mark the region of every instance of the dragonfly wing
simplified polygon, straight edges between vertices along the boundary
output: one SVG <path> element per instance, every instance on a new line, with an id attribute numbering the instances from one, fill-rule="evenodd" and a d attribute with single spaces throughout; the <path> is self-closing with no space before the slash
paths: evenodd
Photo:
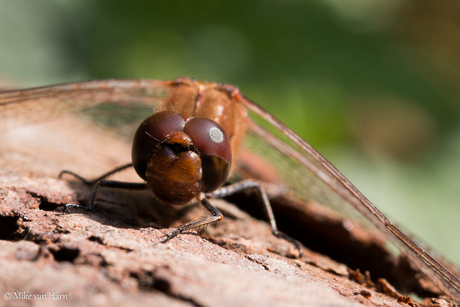
<path id="1" fill-rule="evenodd" d="M 356 211 L 376 228 L 385 235 L 388 240 L 399 248 L 405 255 L 413 266 L 421 272 L 439 288 L 442 292 L 460 303 L 460 280 L 397 228 L 352 184 L 329 162 L 309 144 L 271 114 L 246 97 L 239 94 L 234 99 L 245 105 L 251 118 L 247 120 L 248 130 L 245 145 L 253 151 L 257 151 L 265 156 L 272 155 L 271 160 L 278 168 L 285 184 L 298 195 L 305 199 L 317 201 L 318 203 L 334 207 L 335 210 L 356 216 Z M 355 213 L 351 213 L 348 208 L 354 208 Z"/>
<path id="2" fill-rule="evenodd" d="M 58 117 L 64 113 L 75 112 L 105 104 L 114 104 L 126 106 L 134 106 L 151 107 L 153 112 L 163 109 L 163 100 L 172 90 L 172 82 L 152 80 L 138 80 L 107 80 L 71 83 L 30 89 L 0 92 L 0 130 L 3 130 L 34 122 L 39 122 L 49 120 Z"/>

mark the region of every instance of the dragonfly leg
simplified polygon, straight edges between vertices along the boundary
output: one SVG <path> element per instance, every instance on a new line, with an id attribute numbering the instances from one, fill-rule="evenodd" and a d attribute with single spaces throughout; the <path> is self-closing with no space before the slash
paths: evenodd
<path id="1" fill-rule="evenodd" d="M 197 198 L 201 205 L 207 209 L 212 215 L 212 216 L 205 218 L 193 221 L 179 227 L 174 231 L 170 233 L 165 235 L 166 238 L 162 241 L 163 243 L 169 240 L 179 234 L 192 229 L 198 227 L 219 221 L 223 219 L 222 213 L 210 203 L 203 193 L 200 193 Z"/>
<path id="2" fill-rule="evenodd" d="M 144 190 L 148 189 L 147 184 L 145 183 L 137 183 L 127 182 L 108 180 L 101 180 L 96 183 L 96 184 L 93 189 L 93 191 L 89 202 L 87 207 L 84 209 L 88 210 L 92 210 L 94 206 L 94 202 L 97 194 L 100 187 L 106 187 L 123 189 L 134 190 Z"/>
<path id="3" fill-rule="evenodd" d="M 137 183 L 127 182 L 108 180 L 101 180 L 96 183 L 93 189 L 91 197 L 87 207 L 75 204 L 67 204 L 66 209 L 78 207 L 76 208 L 83 208 L 89 211 L 93 209 L 96 196 L 98 192 L 99 188 L 104 187 L 116 188 L 132 190 L 144 190 L 149 189 L 145 183 Z"/>
<path id="4" fill-rule="evenodd" d="M 83 208 L 87 210 L 92 210 L 95 198 L 100 187 L 107 187 L 120 188 L 134 190 L 143 190 L 148 189 L 144 183 L 133 183 L 116 181 L 106 180 L 102 180 L 105 178 L 113 174 L 132 166 L 132 163 L 130 163 L 125 165 L 118 167 L 113 170 L 106 173 L 95 179 L 91 180 L 86 179 L 75 173 L 70 171 L 64 170 L 59 174 L 58 178 L 61 179 L 64 174 L 68 174 L 73 176 L 81 181 L 86 185 L 95 185 L 92 193 L 91 198 L 87 207 L 75 204 L 67 204 L 65 209 L 69 210 L 69 208 Z"/>
<path id="5" fill-rule="evenodd" d="M 113 174 L 132 166 L 132 162 L 128 164 L 124 165 L 114 169 L 114 170 L 108 172 L 95 179 L 91 180 L 86 179 L 75 173 L 70 171 L 64 170 L 59 174 L 58 178 L 61 179 L 64 174 L 69 174 L 83 182 L 86 185 L 93 185 L 97 182 Z"/>
<path id="6" fill-rule="evenodd" d="M 239 182 L 228 186 L 223 187 L 211 193 L 205 194 L 209 197 L 217 198 L 221 198 L 242 191 L 253 189 L 257 191 L 264 205 L 267 216 L 271 226 L 272 232 L 275 236 L 280 238 L 294 245 L 299 251 L 299 257 L 303 256 L 302 255 L 302 248 L 299 242 L 278 230 L 273 211 L 268 198 L 267 194 L 262 186 L 259 181 L 251 179 L 247 179 Z"/>

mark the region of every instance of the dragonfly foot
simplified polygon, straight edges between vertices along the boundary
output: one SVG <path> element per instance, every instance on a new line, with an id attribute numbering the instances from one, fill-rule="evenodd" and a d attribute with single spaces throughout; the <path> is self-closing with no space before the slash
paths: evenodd
<path id="1" fill-rule="evenodd" d="M 77 204 L 66 204 L 65 207 L 65 211 L 69 212 L 70 214 L 70 208 L 81 208 L 87 210 L 89 209 L 85 206 L 84 206 Z"/>
<path id="2" fill-rule="evenodd" d="M 171 239 L 176 236 L 181 232 L 179 231 L 181 230 L 177 229 L 175 231 L 162 235 L 161 237 L 165 238 L 160 241 L 161 243 L 165 243 Z"/>

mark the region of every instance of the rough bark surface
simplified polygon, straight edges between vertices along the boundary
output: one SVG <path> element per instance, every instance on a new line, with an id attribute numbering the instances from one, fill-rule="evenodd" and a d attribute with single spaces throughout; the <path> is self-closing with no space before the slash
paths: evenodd
<path id="1" fill-rule="evenodd" d="M 74 129 L 79 124 L 72 117 L 59 120 L 5 132 L 0 135 L 0 290 L 0 305 L 10 306 L 82 306 L 130 306 L 140 304 L 159 306 L 391 306 L 406 305 L 395 298 L 377 291 L 371 281 L 326 256 L 305 248 L 303 257 L 296 259 L 297 250 L 288 243 L 272 235 L 268 223 L 254 218 L 234 204 L 238 202 L 252 204 L 253 199 L 245 195 L 227 200 L 212 200 L 225 216 L 224 221 L 204 229 L 199 236 L 195 231 L 180 235 L 166 243 L 160 243 L 165 233 L 186 222 L 205 215 L 204 209 L 197 206 L 173 208 L 155 203 L 150 193 L 106 190 L 99 193 L 96 208 L 90 212 L 77 208 L 66 208 L 66 204 L 87 205 L 91 189 L 78 182 L 56 179 L 61 169 L 68 169 L 90 178 L 130 161 L 130 147 L 112 133 L 96 127 L 79 128 L 78 133 Z M 355 227 L 351 229 L 347 223 L 314 204 L 299 204 L 282 198 L 274 203 L 279 223 L 285 225 L 328 220 L 332 234 L 323 238 L 326 245 L 335 244 L 332 239 L 341 240 L 340 233 L 347 233 L 348 241 L 344 244 L 362 253 L 379 253 L 379 239 Z M 125 172 L 117 179 L 137 180 L 133 172 Z M 386 271 L 389 261 L 380 264 Z M 296 218 L 289 220 L 288 216 L 293 214 Z M 431 304 L 446 303 L 440 300 Z M 47 137 L 52 132 L 53 138 Z"/>

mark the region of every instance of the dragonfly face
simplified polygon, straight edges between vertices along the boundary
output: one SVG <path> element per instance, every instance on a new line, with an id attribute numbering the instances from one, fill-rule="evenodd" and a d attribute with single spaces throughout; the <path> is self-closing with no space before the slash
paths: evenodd
<path id="1" fill-rule="evenodd" d="M 155 126 L 157 120 L 171 121 L 164 130 L 139 128 L 133 147 L 133 163 L 137 173 L 166 203 L 183 203 L 194 197 L 217 190 L 231 173 L 246 177 L 244 157 L 249 153 L 261 157 L 276 170 L 277 177 L 297 199 L 306 199 L 334 207 L 340 211 L 345 207 L 352 208 L 363 216 L 365 220 L 386 237 L 388 241 L 399 247 L 417 271 L 424 274 L 445 294 L 456 301 L 460 301 L 460 280 L 401 232 L 329 162 L 306 142 L 273 116 L 245 97 L 234 86 L 215 83 L 203 83 L 187 78 L 181 78 L 171 81 L 141 80 L 113 80 L 76 83 L 33 89 L 0 93 L 0 130 L 26 122 L 39 121 L 66 111 L 80 110 L 93 106 L 109 103 L 124 105 L 137 103 L 151 107 L 153 115 L 143 123 Z M 169 193 L 179 180 L 184 185 L 180 190 L 190 193 Z M 186 161 L 177 168 L 169 162 L 172 160 Z M 219 141 L 205 141 L 201 145 L 202 139 L 213 139 L 213 132 L 217 130 L 214 136 Z M 197 119 L 206 119 L 205 124 L 192 124 Z M 200 130 L 207 127 L 204 134 L 195 134 L 195 129 Z M 255 119 L 270 130 L 265 129 L 255 123 Z M 144 144 L 149 144 L 150 148 L 145 149 Z M 18 107 L 23 110 L 28 112 L 18 112 Z M 186 169 L 182 173 L 176 169 Z M 195 156 L 204 153 L 200 158 Z"/>
<path id="2" fill-rule="evenodd" d="M 142 122 L 134 136 L 132 154 L 133 166 L 140 177 L 146 181 L 149 187 L 159 199 L 166 203 L 173 204 L 183 204 L 189 202 L 201 192 L 209 193 L 214 191 L 225 183 L 229 174 L 231 162 L 231 151 L 230 142 L 224 130 L 214 121 L 204 118 L 187 118 L 177 113 L 170 111 L 162 111 L 154 114 Z"/>

